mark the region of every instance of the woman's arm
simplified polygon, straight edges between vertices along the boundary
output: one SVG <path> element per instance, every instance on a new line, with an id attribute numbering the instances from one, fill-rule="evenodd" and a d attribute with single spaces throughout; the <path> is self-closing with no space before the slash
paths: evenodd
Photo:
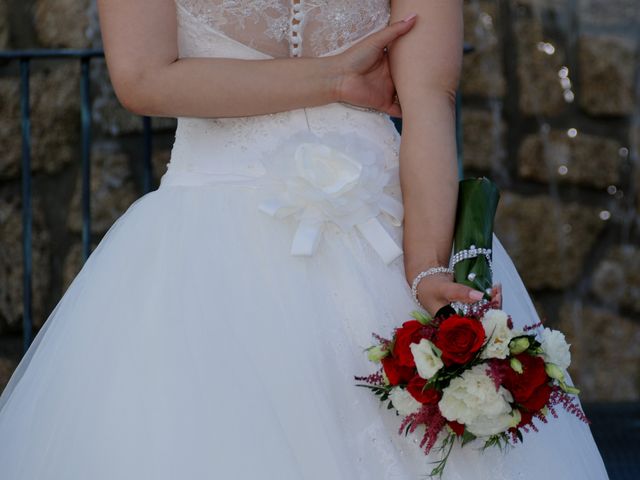
<path id="1" fill-rule="evenodd" d="M 399 108 L 393 101 L 394 88 L 390 76 L 385 46 L 411 29 L 414 20 L 400 21 L 368 37 L 342 54 L 323 58 L 290 58 L 262 60 L 250 60 L 215 58 L 178 58 L 176 13 L 175 0 L 98 0 L 105 55 L 113 85 L 120 101 L 128 109 L 136 113 L 155 116 L 224 117 L 257 115 L 325 104 L 340 101 L 399 115 Z"/>
<path id="2" fill-rule="evenodd" d="M 400 175 L 405 211 L 403 238 L 405 274 L 409 284 L 419 272 L 433 266 L 448 265 L 452 247 L 458 188 L 458 176 L 455 134 L 455 98 L 460 76 L 463 44 L 462 0 L 392 0 L 392 20 L 415 11 L 418 15 L 415 27 L 390 47 L 390 65 L 403 113 L 403 130 L 400 158 Z M 418 295 L 421 302 L 431 314 L 452 301 L 472 302 L 478 300 L 481 293 L 463 285 L 453 283 L 452 275 L 439 274 L 423 278 L 419 285 Z"/>

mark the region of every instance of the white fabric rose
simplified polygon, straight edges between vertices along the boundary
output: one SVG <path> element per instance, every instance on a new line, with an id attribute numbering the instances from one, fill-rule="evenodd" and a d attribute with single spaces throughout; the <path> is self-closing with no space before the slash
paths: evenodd
<path id="1" fill-rule="evenodd" d="M 427 339 L 421 339 L 419 343 L 411 343 L 410 348 L 415 361 L 418 374 L 423 379 L 428 380 L 434 376 L 444 365 L 440 357 L 437 352 L 437 348 Z"/>
<path id="2" fill-rule="evenodd" d="M 408 391 L 400 387 L 395 387 L 390 391 L 389 397 L 394 407 L 400 415 L 407 416 L 418 412 L 422 406 Z"/>
<path id="3" fill-rule="evenodd" d="M 566 341 L 565 336 L 561 331 L 553 330 L 545 327 L 540 336 L 541 338 L 541 345 L 544 352 L 542 356 L 547 363 L 552 363 L 564 370 L 568 368 L 571 362 L 570 345 Z"/>
<path id="4" fill-rule="evenodd" d="M 294 217 L 299 223 L 291 247 L 291 255 L 314 255 L 326 222 L 332 222 L 346 232 L 356 226 L 385 262 L 389 263 L 402 254 L 402 250 L 384 228 L 377 217 L 381 214 L 394 226 L 401 226 L 403 218 L 403 207 L 401 202 L 384 192 L 384 188 L 400 181 L 397 168 L 389 169 L 385 168 L 385 152 L 351 131 L 348 135 L 328 134 L 321 136 L 306 131 L 291 136 L 274 151 L 264 153 L 268 157 L 264 164 L 267 171 L 265 179 L 273 185 L 274 197 L 265 200 L 258 206 L 261 211 L 277 218 Z"/>
<path id="5" fill-rule="evenodd" d="M 481 358 L 486 359 L 490 358 L 505 359 L 509 354 L 509 343 L 514 337 L 514 332 L 508 325 L 508 316 L 504 311 L 497 309 L 488 309 L 482 319 L 482 324 L 484 328 L 486 336 L 488 340 L 485 348 L 481 354 Z"/>
<path id="6" fill-rule="evenodd" d="M 512 408 L 509 403 L 513 401 L 511 393 L 502 386 L 497 390 L 494 381 L 486 374 L 487 365 L 480 364 L 466 371 L 459 377 L 454 378 L 444 390 L 443 395 L 438 405 L 443 416 L 448 420 L 470 426 L 469 431 L 479 436 L 495 429 L 499 432 L 505 430 L 505 424 L 509 425 L 506 416 L 511 415 Z M 471 428 L 477 428 L 478 433 L 474 432 Z"/>

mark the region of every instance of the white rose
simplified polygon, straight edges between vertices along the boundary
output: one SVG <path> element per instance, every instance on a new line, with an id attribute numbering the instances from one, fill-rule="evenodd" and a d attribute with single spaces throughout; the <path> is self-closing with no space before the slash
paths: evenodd
<path id="1" fill-rule="evenodd" d="M 495 417 L 480 416 L 471 423 L 466 425 L 466 429 L 478 437 L 486 437 L 507 431 L 510 428 L 517 426 L 521 419 L 521 413 L 516 409 L 510 412 L 499 415 Z"/>
<path id="2" fill-rule="evenodd" d="M 420 343 L 411 343 L 410 348 L 415 361 L 417 370 L 420 377 L 427 380 L 434 376 L 444 365 L 439 355 L 436 347 L 427 339 L 421 339 Z"/>
<path id="3" fill-rule="evenodd" d="M 390 391 L 389 397 L 393 405 L 400 415 L 406 416 L 418 412 L 422 406 L 409 392 L 399 387 L 395 387 Z"/>
<path id="4" fill-rule="evenodd" d="M 552 330 L 548 328 L 545 328 L 541 334 L 541 345 L 544 352 L 542 356 L 547 363 L 552 363 L 564 370 L 568 368 L 571 362 L 570 345 L 566 342 L 564 334 L 556 330 Z"/>
<path id="5" fill-rule="evenodd" d="M 299 145 L 294 154 L 296 167 L 298 174 L 312 185 L 329 195 L 339 195 L 351 189 L 358 181 L 364 168 L 359 162 L 330 146 L 316 143 L 304 143 Z"/>
<path id="6" fill-rule="evenodd" d="M 506 420 L 504 416 L 511 413 L 511 408 L 510 404 L 513 400 L 511 393 L 502 386 L 497 390 L 494 382 L 487 374 L 486 365 L 480 364 L 466 371 L 459 377 L 454 378 L 444 390 L 443 395 L 439 403 L 439 407 L 442 414 L 447 420 L 454 421 L 466 425 L 473 425 L 478 421 L 478 430 L 482 432 L 489 430 L 487 426 L 494 422 L 498 426 L 503 426 Z"/>
<path id="7" fill-rule="evenodd" d="M 514 336 L 514 331 L 508 327 L 508 316 L 504 311 L 496 309 L 491 309 L 486 311 L 482 319 L 482 324 L 484 328 L 487 339 L 487 344 L 481 355 L 481 358 L 492 358 L 503 359 L 507 357 L 509 353 L 509 344 Z"/>

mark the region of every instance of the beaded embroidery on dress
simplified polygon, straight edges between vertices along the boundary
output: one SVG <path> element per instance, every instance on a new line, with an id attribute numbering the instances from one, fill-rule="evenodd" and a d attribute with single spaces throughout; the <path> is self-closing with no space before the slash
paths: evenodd
<path id="1" fill-rule="evenodd" d="M 398 422 L 368 392 L 355 386 L 353 376 L 371 368 L 362 352 L 371 343 L 370 332 L 389 332 L 415 308 L 401 258 L 403 208 L 398 176 L 400 136 L 387 115 L 331 104 L 326 106 L 244 118 L 179 118 L 171 159 L 159 189 L 139 198 L 111 227 L 50 315 L 0 398 L 0 464 L 3 478 L 14 480 L 173 480 L 177 479 L 282 480 L 419 480 L 431 469 L 415 439 L 397 436 Z M 229 57 L 249 60 L 276 57 L 330 55 L 388 24 L 389 0 L 176 0 L 179 57 Z M 588 427 L 562 412 L 560 418 L 525 438 L 525 444 L 506 455 L 467 448 L 452 452 L 443 480 L 605 480 L 607 475 Z M 540 319 L 507 252 L 495 236 L 493 250 L 494 280 L 503 283 L 504 308 L 519 322 L 533 325 Z"/>

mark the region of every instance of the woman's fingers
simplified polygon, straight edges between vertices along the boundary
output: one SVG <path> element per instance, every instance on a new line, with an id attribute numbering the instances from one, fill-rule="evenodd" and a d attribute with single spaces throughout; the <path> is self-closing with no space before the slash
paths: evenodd
<path id="1" fill-rule="evenodd" d="M 401 118 L 402 116 L 402 111 L 400 105 L 397 103 L 392 103 L 390 107 L 387 109 L 386 113 L 393 117 Z"/>
<path id="2" fill-rule="evenodd" d="M 502 286 L 499 282 L 492 287 L 491 298 L 491 302 L 494 307 L 494 308 L 501 309 L 502 307 Z"/>
<path id="3" fill-rule="evenodd" d="M 416 18 L 416 14 L 411 14 L 403 20 L 394 23 L 375 33 L 370 36 L 369 40 L 376 48 L 380 50 L 386 47 L 396 39 L 409 31 L 414 26 Z"/>
<path id="4" fill-rule="evenodd" d="M 482 299 L 484 294 L 480 291 L 458 283 L 451 282 L 444 285 L 444 296 L 451 302 L 457 301 L 464 303 L 471 303 L 476 302 Z"/>

